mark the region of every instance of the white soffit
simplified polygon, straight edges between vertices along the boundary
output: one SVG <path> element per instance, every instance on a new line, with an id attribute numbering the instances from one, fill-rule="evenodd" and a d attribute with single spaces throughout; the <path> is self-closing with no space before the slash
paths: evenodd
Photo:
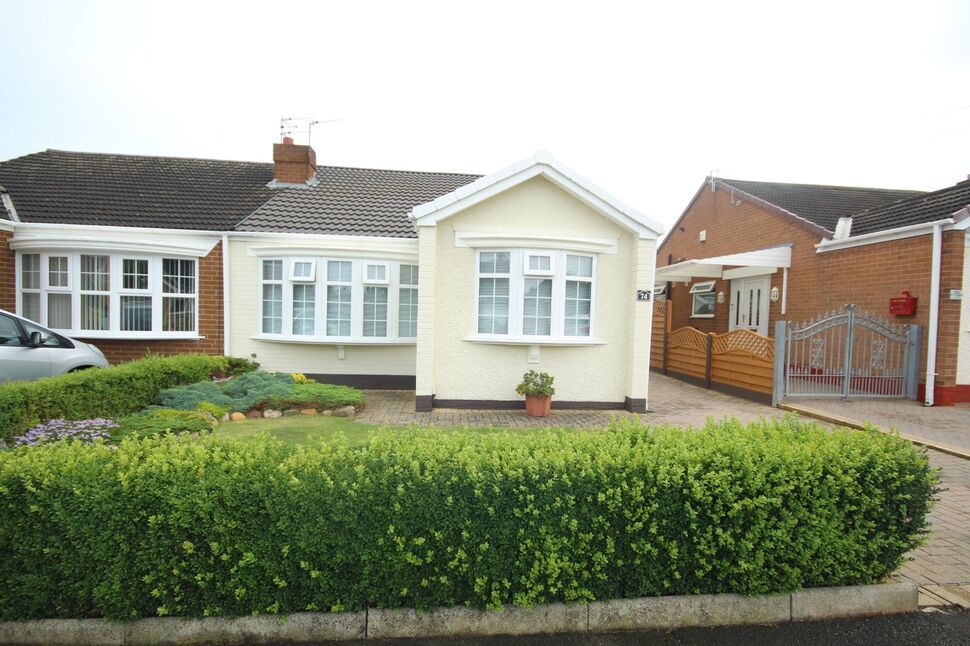
<path id="1" fill-rule="evenodd" d="M 701 259 L 689 260 L 656 269 L 656 278 L 657 282 L 670 281 L 691 281 L 696 278 L 736 278 L 774 273 L 779 268 L 789 268 L 791 264 L 791 247 L 786 245 L 761 250 Z M 733 267 L 738 269 L 724 270 L 724 267 Z"/>
<path id="2" fill-rule="evenodd" d="M 87 233 L 48 230 L 35 232 L 18 228 L 14 236 L 9 243 L 10 248 L 20 251 L 40 251 L 48 249 L 85 251 L 110 253 L 115 252 L 126 252 L 134 254 L 162 254 L 192 257 L 205 257 L 220 242 L 220 238 L 207 236 L 191 237 L 183 235 L 167 235 L 156 233 L 138 233 L 134 231 L 130 234 L 103 231 Z"/>
<path id="3" fill-rule="evenodd" d="M 544 150 L 528 158 L 490 175 L 486 176 L 426 203 L 414 207 L 410 214 L 416 226 L 434 226 L 440 221 L 537 176 L 542 176 L 590 207 L 624 227 L 638 234 L 641 238 L 654 239 L 663 233 L 663 226 L 635 210 L 554 159 Z"/>

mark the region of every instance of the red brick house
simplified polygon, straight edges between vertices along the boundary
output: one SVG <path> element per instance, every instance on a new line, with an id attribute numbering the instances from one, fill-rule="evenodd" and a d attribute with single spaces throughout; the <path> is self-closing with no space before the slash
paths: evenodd
<path id="1" fill-rule="evenodd" d="M 657 289 L 667 297 L 672 329 L 691 326 L 705 332 L 723 333 L 741 326 L 772 337 L 775 320 L 804 321 L 848 303 L 900 323 L 914 323 L 922 326 L 919 399 L 941 405 L 970 401 L 970 339 L 960 331 L 970 331 L 970 312 L 961 291 L 968 278 L 964 261 L 970 199 L 970 180 L 932 193 L 880 189 L 755 182 L 710 177 L 706 179 L 657 250 Z M 912 316 L 889 316 L 889 300 L 905 292 L 919 300 Z M 936 350 L 927 372 L 928 351 L 935 342 Z M 926 382 L 934 384 L 930 393 L 925 393 Z M 938 262 L 934 263 L 934 245 L 938 250 Z"/>

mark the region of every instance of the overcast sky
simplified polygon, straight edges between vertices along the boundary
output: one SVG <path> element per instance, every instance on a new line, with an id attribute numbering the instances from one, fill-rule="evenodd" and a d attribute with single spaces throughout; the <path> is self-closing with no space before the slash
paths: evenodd
<path id="1" fill-rule="evenodd" d="M 80 2 L 0 0 L 2 80 L 0 84 L 0 160 L 51 148 L 71 150 L 269 161 L 282 116 L 311 116 L 323 122 L 314 129 L 312 142 L 319 164 L 490 173 L 542 149 L 669 228 L 710 170 L 730 178 L 923 189 L 943 188 L 967 177 L 970 165 L 970 2 L 948 2 L 605 2 L 363 2 Z"/>

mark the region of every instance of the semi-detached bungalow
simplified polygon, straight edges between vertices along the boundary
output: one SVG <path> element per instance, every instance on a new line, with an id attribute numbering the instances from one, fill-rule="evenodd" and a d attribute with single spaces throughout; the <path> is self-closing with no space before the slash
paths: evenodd
<path id="1" fill-rule="evenodd" d="M 556 376 L 557 406 L 647 408 L 652 307 L 637 298 L 653 287 L 656 244 L 661 227 L 543 153 L 488 176 L 317 166 L 314 150 L 286 139 L 273 147 L 273 164 L 70 152 L 50 150 L 0 163 L 0 305 L 64 334 L 95 342 L 113 362 L 155 353 L 200 352 L 255 356 L 266 369 L 304 373 L 326 381 L 368 387 L 415 388 L 417 410 L 438 406 L 522 407 L 513 389 L 527 369 L 540 369 Z"/>
<path id="2" fill-rule="evenodd" d="M 849 303 L 897 324 L 916 324 L 922 332 L 917 398 L 928 404 L 944 405 L 970 401 L 970 302 L 963 292 L 970 283 L 970 262 L 966 262 L 970 219 L 970 180 L 932 192 L 765 182 L 709 177 L 703 182 L 658 249 L 657 288 L 666 294 L 671 328 L 694 327 L 703 332 L 723 333 L 740 327 L 773 337 L 776 320 L 805 321 Z M 890 301 L 905 294 L 916 299 L 913 311 L 890 311 Z"/>

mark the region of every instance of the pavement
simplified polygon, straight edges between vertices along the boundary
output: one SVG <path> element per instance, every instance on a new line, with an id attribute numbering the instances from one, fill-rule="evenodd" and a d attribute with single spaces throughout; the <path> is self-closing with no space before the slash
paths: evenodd
<path id="1" fill-rule="evenodd" d="M 864 646 L 886 645 L 891 646 L 964 646 L 970 643 L 970 613 L 956 612 L 922 612 L 901 615 L 769 625 L 699 628 L 600 634 L 567 634 L 503 637 L 448 638 L 338 642 L 346 646 L 353 644 L 406 644 L 413 646 L 631 646 L 637 645 L 684 646 L 807 646 L 825 645 Z"/>
<path id="2" fill-rule="evenodd" d="M 930 514 L 932 529 L 927 543 L 910 554 L 910 559 L 894 575 L 894 579 L 914 581 L 920 588 L 920 606 L 938 608 L 959 607 L 970 611 L 970 460 L 959 456 L 960 452 L 970 455 L 970 407 L 923 407 L 915 402 L 899 400 L 851 400 L 824 399 L 798 402 L 824 411 L 832 416 L 871 422 L 885 429 L 894 428 L 924 444 L 958 447 L 949 453 L 928 448 L 931 464 L 940 469 L 944 489 Z M 402 426 L 413 424 L 423 425 L 516 428 L 546 427 L 567 428 L 592 428 L 606 426 L 612 419 L 632 419 L 633 415 L 625 411 L 609 410 L 556 410 L 554 399 L 552 415 L 546 418 L 530 418 L 521 410 L 495 410 L 436 409 L 428 413 L 414 413 L 414 391 L 365 391 L 367 406 L 357 417 L 357 421 L 367 424 Z M 653 372 L 650 379 L 649 411 L 639 417 L 648 423 L 701 427 L 708 418 L 720 419 L 733 416 L 746 423 L 764 417 L 778 417 L 786 413 L 776 408 L 702 388 Z"/>

